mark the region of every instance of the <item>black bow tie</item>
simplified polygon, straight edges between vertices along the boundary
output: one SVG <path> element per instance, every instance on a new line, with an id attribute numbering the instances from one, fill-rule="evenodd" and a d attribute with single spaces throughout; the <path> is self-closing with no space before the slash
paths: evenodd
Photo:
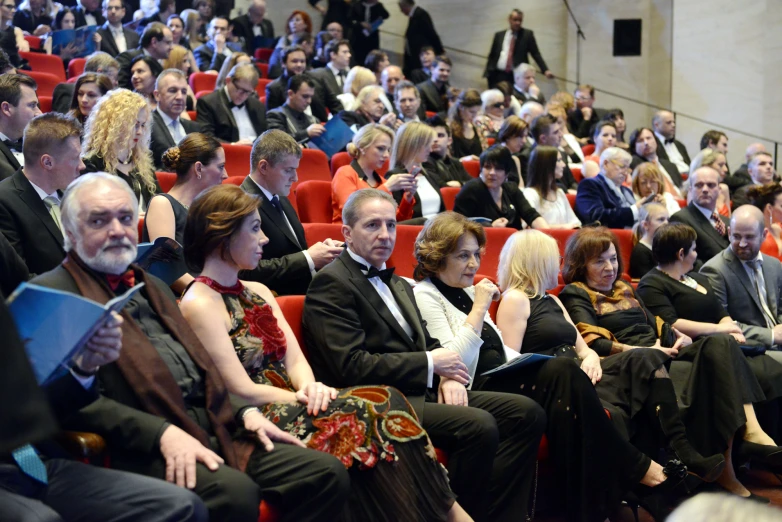
<path id="1" fill-rule="evenodd" d="M 21 137 L 19 140 L 13 141 L 9 139 L 3 140 L 3 143 L 11 149 L 16 151 L 18 152 L 22 152 L 23 140 Z"/>
<path id="2" fill-rule="evenodd" d="M 670 138 L 672 139 L 667 139 L 664 141 L 664 145 L 666 145 L 671 144 L 675 142 L 675 138 Z"/>
<path id="3" fill-rule="evenodd" d="M 362 267 L 367 270 L 366 278 L 370 279 L 374 277 L 379 277 L 385 284 L 389 284 L 394 272 L 395 268 L 393 267 L 380 270 L 373 266 L 369 267 L 364 266 Z"/>
<path id="4" fill-rule="evenodd" d="M 245 107 L 246 103 L 247 102 L 240 104 L 234 104 L 230 98 L 229 97 L 228 104 L 229 110 L 231 110 L 234 108 L 242 109 Z"/>

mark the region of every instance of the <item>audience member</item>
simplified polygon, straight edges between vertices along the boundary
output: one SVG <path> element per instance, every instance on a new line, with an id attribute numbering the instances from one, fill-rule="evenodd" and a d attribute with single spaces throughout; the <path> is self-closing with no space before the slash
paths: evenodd
<path id="1" fill-rule="evenodd" d="M 7 8 L 5 3 L 0 3 L 0 51 L 2 55 L 0 74 L 11 73 L 16 74 L 16 68 L 24 65 L 27 62 L 20 57 L 19 51 L 29 50 L 29 45 L 25 39 L 21 30 L 10 25 L 12 15 L 14 11 L 10 9 L 14 4 L 10 1 Z"/>
<path id="2" fill-rule="evenodd" d="M 85 166 L 85 172 L 105 172 L 119 176 L 129 186 L 136 196 L 139 208 L 145 213 L 148 204 L 152 197 L 161 191 L 154 174 L 154 167 L 149 150 L 151 126 L 149 122 L 150 109 L 145 99 L 140 95 L 124 89 L 116 89 L 103 96 L 94 107 L 85 126 L 82 147 L 82 156 Z"/>
<path id="3" fill-rule="evenodd" d="M 75 17 L 75 27 L 77 28 L 85 26 L 102 26 L 106 21 L 102 13 L 101 4 L 101 0 L 77 0 L 77 4 L 73 9 L 73 13 Z M 62 9 L 57 13 L 59 16 L 59 13 Z"/>
<path id="4" fill-rule="evenodd" d="M 405 40 L 403 70 L 407 77 L 412 71 L 422 67 L 420 55 L 425 47 L 431 47 L 435 55 L 439 56 L 445 53 L 439 36 L 435 28 L 431 17 L 428 12 L 416 4 L 414 0 L 399 0 L 399 9 L 409 20 L 404 36 Z"/>
<path id="5" fill-rule="evenodd" d="M 294 35 L 306 33 L 312 34 L 313 28 L 311 18 L 306 12 L 298 10 L 294 10 L 289 16 L 286 22 L 284 35 L 280 36 L 275 46 L 275 51 L 279 49 L 283 50 L 289 47 L 293 44 L 293 39 Z"/>
<path id="6" fill-rule="evenodd" d="M 291 187 L 298 179 L 296 173 L 302 153 L 300 146 L 288 134 L 275 130 L 268 130 L 254 142 L 251 157 L 250 174 L 241 185 L 244 192 L 259 197 L 262 232 L 270 240 L 264 249 L 264 255 L 255 270 L 243 272 L 243 280 L 262 282 L 279 295 L 305 295 L 315 271 L 327 265 L 339 255 L 343 248 L 342 242 L 331 239 L 316 243 L 308 248 L 303 228 L 293 207 L 287 198 Z"/>
<path id="7" fill-rule="evenodd" d="M 133 91 L 143 96 L 147 101 L 151 110 L 155 110 L 157 103 L 154 94 L 155 86 L 157 78 L 163 71 L 162 65 L 156 60 L 144 55 L 139 55 L 132 60 L 131 65 L 131 83 L 133 87 Z"/>
<path id="8" fill-rule="evenodd" d="M 353 3 L 348 14 L 348 20 L 351 37 L 351 47 L 354 51 L 355 63 L 363 65 L 371 69 L 366 60 L 371 53 L 378 50 L 380 46 L 380 33 L 375 24 L 381 24 L 391 16 L 379 0 L 365 0 L 365 1 Z M 382 68 L 373 71 L 379 75 Z M 389 58 L 382 51 L 386 62 Z"/>
<path id="9" fill-rule="evenodd" d="M 719 173 L 720 187 L 720 193 L 717 204 L 717 212 L 726 217 L 730 217 L 731 211 L 730 198 L 730 194 L 728 186 L 725 182 L 729 172 L 725 155 L 721 152 L 710 149 L 702 149 L 693 159 L 690 165 L 689 178 L 683 183 L 683 187 L 689 187 L 690 181 L 694 172 L 701 167 L 712 167 Z"/>
<path id="10" fill-rule="evenodd" d="M 450 148 L 452 141 L 450 128 L 440 116 L 436 115 L 426 119 L 426 124 L 433 128 L 435 134 L 429 157 L 422 165 L 423 169 L 437 182 L 437 188 L 442 188 L 446 186 L 455 187 L 460 187 L 465 183 L 473 179 L 460 161 L 451 155 Z"/>
<path id="11" fill-rule="evenodd" d="M 307 145 L 310 139 L 321 136 L 325 131 L 324 126 L 313 116 L 305 112 L 310 106 L 314 93 L 314 85 L 315 81 L 307 72 L 290 78 L 288 84 L 288 94 L 285 104 L 272 110 L 267 113 L 269 128 L 280 130 L 290 135 L 301 145 Z"/>
<path id="12" fill-rule="evenodd" d="M 376 49 L 368 53 L 362 63 L 357 58 L 355 61 L 370 70 L 376 77 L 376 81 L 379 85 L 381 82 L 381 72 L 391 64 L 387 54 L 384 52 Z"/>
<path id="13" fill-rule="evenodd" d="M 561 122 L 551 115 L 545 114 L 535 118 L 530 123 L 530 133 L 533 139 L 533 145 L 529 147 L 525 147 L 518 155 L 523 179 L 527 180 L 527 175 L 526 171 L 531 153 L 535 147 L 542 145 L 556 147 L 562 156 L 564 153 L 561 148 L 563 129 Z M 574 193 L 579 186 L 566 163 L 562 178 L 556 182 L 563 190 L 569 193 Z"/>
<path id="14" fill-rule="evenodd" d="M 481 93 L 482 108 L 481 108 L 482 114 L 476 117 L 474 121 L 475 125 L 482 136 L 488 140 L 489 138 L 496 139 L 499 130 L 504 122 L 505 102 L 505 95 L 499 89 L 489 89 Z"/>
<path id="15" fill-rule="evenodd" d="M 761 143 L 751 143 L 745 151 L 745 162 L 731 175 L 727 177 L 725 181 L 729 188 L 731 194 L 741 187 L 752 183 L 751 179 L 748 172 L 748 164 L 751 158 L 758 152 L 767 152 L 765 145 Z"/>
<path id="16" fill-rule="evenodd" d="M 159 75 L 155 84 L 154 95 L 157 101 L 157 108 L 151 112 L 152 117 L 150 147 L 153 162 L 156 169 L 166 171 L 163 160 L 164 152 L 175 146 L 189 134 L 201 132 L 202 124 L 181 117 L 185 111 L 188 90 L 187 77 L 179 69 L 167 69 Z"/>
<path id="17" fill-rule="evenodd" d="M 669 111 L 662 110 L 655 113 L 652 122 L 652 127 L 654 131 L 654 136 L 657 143 L 657 153 L 660 158 L 669 161 L 675 165 L 680 173 L 684 173 L 689 172 L 690 158 L 683 143 L 675 139 L 676 124 L 674 114 Z"/>
<path id="18" fill-rule="evenodd" d="M 37 94 L 37 85 L 34 79 L 26 75 L 18 74 L 2 74 L 0 78 L 0 180 L 9 178 L 23 166 L 25 160 L 22 147 L 24 130 L 28 123 L 36 116 L 41 115 Z"/>
<path id="19" fill-rule="evenodd" d="M 113 57 L 139 46 L 139 37 L 138 33 L 122 26 L 122 21 L 125 16 L 126 12 L 124 0 L 103 0 L 103 14 L 106 20 L 104 24 L 99 28 L 97 32 L 101 37 L 101 50 Z"/>
<path id="20" fill-rule="evenodd" d="M 314 57 L 314 39 L 310 33 L 306 32 L 302 32 L 291 35 L 291 44 L 287 47 L 279 47 L 275 48 L 268 62 L 269 63 L 267 77 L 271 79 L 276 79 L 283 73 L 284 57 L 286 50 L 293 47 L 299 47 L 305 54 L 306 70 L 311 70 Z"/>
<path id="21" fill-rule="evenodd" d="M 590 135 L 592 127 L 600 120 L 597 113 L 593 106 L 595 99 L 595 90 L 593 86 L 585 84 L 577 87 L 574 93 L 576 105 L 574 111 L 568 111 L 568 124 L 574 135 L 585 142 Z"/>
<path id="22" fill-rule="evenodd" d="M 130 49 L 125 52 L 121 53 L 116 57 L 119 66 L 118 82 L 119 86 L 127 89 L 131 88 L 131 62 L 138 56 L 147 56 L 159 62 L 167 58 L 173 45 L 173 38 L 170 29 L 162 23 L 154 22 L 148 25 L 141 36 L 139 48 Z"/>
<path id="23" fill-rule="evenodd" d="M 665 180 L 665 191 L 669 192 L 677 198 L 681 198 L 682 177 L 677 167 L 669 161 L 658 156 L 658 151 L 656 138 L 652 130 L 646 127 L 642 127 L 633 131 L 629 139 L 629 149 L 633 156 L 631 164 L 631 168 L 633 169 L 643 162 L 650 162 L 656 165 L 662 174 Z"/>
<path id="24" fill-rule="evenodd" d="M 144 32 L 147 26 L 153 23 L 157 23 L 166 24 L 169 16 L 177 12 L 176 5 L 176 0 L 155 0 L 156 10 L 148 16 L 141 18 L 137 24 L 137 30 L 140 34 Z"/>
<path id="25" fill-rule="evenodd" d="M 41 36 L 50 32 L 53 24 L 53 19 L 56 13 L 52 3 L 46 0 L 23 0 L 19 5 L 13 17 L 13 26 L 30 35 Z"/>
<path id="26" fill-rule="evenodd" d="M 664 178 L 658 167 L 651 163 L 646 162 L 639 165 L 633 170 L 631 177 L 631 187 L 636 200 L 643 200 L 654 194 L 659 195 L 660 202 L 664 204 L 668 211 L 669 215 L 672 215 L 681 209 L 678 201 L 668 192 L 664 192 Z"/>
<path id="27" fill-rule="evenodd" d="M 161 281 L 135 266 L 127 271 L 136 254 L 138 208 L 130 188 L 113 176 L 98 173 L 82 177 L 70 186 L 63 199 L 63 221 L 68 241 L 68 261 L 53 271 L 37 278 L 35 283 L 73 293 L 104 303 L 137 282 L 145 282 L 145 288 L 134 296 L 123 314 L 126 318 L 122 325 L 123 343 L 132 348 L 114 364 L 103 365 L 96 377 L 103 396 L 90 407 L 73 416 L 67 427 L 94 432 L 108 438 L 112 467 L 167 479 L 198 494 L 209 509 L 210 518 L 217 520 L 257 520 L 260 498 L 273 498 L 281 510 L 292 519 L 318 518 L 331 519 L 341 512 L 348 493 L 348 476 L 337 458 L 304 449 L 302 443 L 277 428 L 256 409 L 237 397 L 231 399 L 213 361 L 180 312 L 173 295 Z M 98 214 L 105 216 L 103 220 L 91 219 Z"/>
<path id="28" fill-rule="evenodd" d="M 545 113 L 545 108 L 540 103 L 533 101 L 529 101 L 522 104 L 517 115 L 517 116 L 527 123 L 529 125 L 538 117 Z M 527 140 L 532 140 L 531 135 Z M 530 144 L 535 142 L 533 141 L 529 141 Z"/>
<path id="29" fill-rule="evenodd" d="M 422 121 L 426 119 L 426 112 L 423 106 L 418 88 L 411 82 L 407 80 L 402 80 L 395 86 L 394 93 L 394 112 L 397 116 L 397 122 L 401 124 L 411 121 Z"/>
<path id="30" fill-rule="evenodd" d="M 448 465 L 451 487 L 468 514 L 479 519 L 504 521 L 526 516 L 533 477 L 537 447 L 545 423 L 543 410 L 527 397 L 465 390 L 470 377 L 459 355 L 445 348 L 426 331 L 411 288 L 406 282 L 386 269 L 386 262 L 393 252 L 396 236 L 396 204 L 387 193 L 372 188 L 353 193 L 343 209 L 343 231 L 348 247 L 335 261 L 314 277 L 304 305 L 303 332 L 317 376 L 327 385 L 342 386 L 381 383 L 404 390 L 434 445 L 451 448 Z M 437 404 L 434 399 L 436 389 L 443 403 L 447 398 L 451 405 Z"/>
<path id="31" fill-rule="evenodd" d="M 471 180 L 465 183 L 456 197 L 454 210 L 469 218 L 482 218 L 487 220 L 486 226 L 522 229 L 522 221 L 530 228 L 548 228 L 548 223 L 529 203 L 517 186 L 507 183 L 507 175 L 514 167 L 510 151 L 503 146 L 495 145 L 482 153 L 480 157 L 481 174 L 479 178 Z"/>
<path id="32" fill-rule="evenodd" d="M 747 195 L 751 203 L 763 212 L 765 229 L 768 231 L 765 239 L 761 245 L 760 250 L 763 254 L 782 259 L 782 229 L 778 223 L 782 223 L 782 186 L 777 182 L 758 186 L 754 186 L 749 190 Z"/>
<path id="33" fill-rule="evenodd" d="M 224 61 L 216 80 L 215 90 L 225 88 L 225 80 L 230 72 L 235 66 L 239 65 L 252 64 L 254 59 L 246 53 L 242 52 L 233 52 L 230 57 Z"/>
<path id="34" fill-rule="evenodd" d="M 626 150 L 629 149 L 629 144 L 625 141 L 626 123 L 624 113 L 621 109 L 616 108 L 608 111 L 603 119 L 605 120 L 613 122 L 616 128 L 616 142 L 615 146 Z"/>
<path id="35" fill-rule="evenodd" d="M 201 36 L 205 36 L 205 27 L 208 25 L 215 13 L 215 4 L 214 0 L 194 0 L 192 6 L 198 12 L 202 20 L 201 31 Z"/>
<path id="36" fill-rule="evenodd" d="M 350 70 L 350 64 L 352 55 L 350 45 L 347 40 L 331 40 L 325 47 L 324 53 L 328 58 L 328 62 L 324 67 L 312 70 L 310 74 L 318 79 L 333 96 L 337 97 L 344 92 L 343 88 Z"/>
<path id="37" fill-rule="evenodd" d="M 53 31 L 72 30 L 76 28 L 76 8 L 63 7 L 56 12 L 52 28 Z M 64 67 L 67 69 L 70 60 L 77 54 L 78 50 L 76 42 L 72 41 L 59 47 L 56 54 L 62 59 Z M 52 40 L 48 37 L 43 43 L 43 49 L 48 54 L 52 54 Z M 96 49 L 100 51 L 100 35 L 93 34 Z"/>
<path id="38" fill-rule="evenodd" d="M 747 192 L 754 186 L 764 185 L 773 181 L 775 176 L 774 163 L 773 157 L 770 153 L 764 152 L 758 152 L 748 159 L 747 165 L 747 169 L 750 179 L 750 183 L 744 185 L 732 192 L 732 205 L 734 209 L 749 203 Z"/>
<path id="39" fill-rule="evenodd" d="M 26 128 L 24 145 L 25 165 L 9 178 L 0 183 L 0 230 L 25 263 L 31 274 L 40 274 L 55 268 L 64 258 L 62 222 L 60 212 L 60 193 L 77 177 L 84 166 L 80 158 L 80 138 L 83 127 L 73 118 L 55 112 L 35 117 Z"/>
<path id="40" fill-rule="evenodd" d="M 202 97 L 198 105 L 197 122 L 201 124 L 204 133 L 213 136 L 222 142 L 234 144 L 249 145 L 268 128 L 267 123 L 266 109 L 255 95 L 255 90 L 259 80 L 258 70 L 253 64 L 236 65 L 226 77 L 225 87 Z"/>
<path id="41" fill-rule="evenodd" d="M 595 125 L 592 135 L 592 140 L 595 146 L 593 153 L 585 157 L 582 172 L 583 178 L 590 178 L 596 176 L 599 171 L 599 159 L 603 151 L 609 148 L 617 146 L 617 130 L 614 122 L 607 120 L 603 120 Z"/>
<path id="42" fill-rule="evenodd" d="M 558 148 L 567 166 L 575 168 L 583 169 L 583 164 L 585 160 L 581 145 L 577 137 L 570 132 L 567 122 L 567 111 L 561 104 L 554 102 L 549 102 L 546 106 L 546 113 L 555 118 L 557 123 L 561 130 L 561 139 Z"/>
<path id="43" fill-rule="evenodd" d="M 634 231 L 634 240 L 635 244 L 630 257 L 629 275 L 634 279 L 640 279 L 657 266 L 652 250 L 654 234 L 660 227 L 668 223 L 670 215 L 665 205 L 661 203 L 651 202 L 642 206 L 639 213 L 639 218 Z"/>
<path id="44" fill-rule="evenodd" d="M 508 20 L 510 27 L 506 30 L 495 32 L 483 76 L 488 80 L 489 87 L 492 88 L 500 81 L 514 82 L 514 72 L 519 65 L 523 63 L 529 64 L 529 55 L 533 57 L 538 66 L 547 78 L 553 78 L 553 74 L 549 69 L 539 51 L 533 31 L 522 28 L 523 18 L 523 11 L 514 8 L 509 15 Z"/>
<path id="45" fill-rule="evenodd" d="M 728 142 L 729 140 L 726 134 L 717 130 L 708 130 L 702 137 L 700 143 L 700 149 L 702 150 L 707 148 L 718 151 L 723 154 L 727 155 L 728 151 Z"/>
<path id="46" fill-rule="evenodd" d="M 431 66 L 435 59 L 436 55 L 432 46 L 428 45 L 422 47 L 419 53 L 419 57 L 420 67 L 404 74 L 409 80 L 416 85 L 426 81 L 430 78 L 431 70 Z"/>
<path id="47" fill-rule="evenodd" d="M 264 42 L 270 42 L 275 39 L 275 34 L 273 24 L 271 20 L 266 19 L 266 0 L 252 0 L 247 8 L 246 14 L 241 15 L 231 21 L 232 31 L 234 36 L 244 40 L 244 50 L 252 57 L 258 48 L 270 48 L 274 46 Z"/>
<path id="48" fill-rule="evenodd" d="M 477 89 L 467 89 L 460 94 L 455 102 L 448 111 L 448 118 L 452 133 L 453 142 L 451 148 L 453 156 L 460 159 L 467 158 L 473 159 L 479 156 L 487 146 L 486 138 L 482 135 L 474 123 L 481 106 L 481 97 Z"/>
<path id="49" fill-rule="evenodd" d="M 338 99 L 343 107 L 350 109 L 355 106 L 356 99 L 361 90 L 365 87 L 378 85 L 375 74 L 367 68 L 359 66 L 351 68 L 344 82 L 343 88 L 343 92 L 337 96 Z"/>
<path id="50" fill-rule="evenodd" d="M 313 69 L 325 67 L 329 60 L 328 56 L 325 52 L 325 48 L 328 43 L 334 39 L 328 31 L 320 31 L 315 35 L 314 46 L 314 55 L 310 63 L 311 70 Z"/>
<path id="51" fill-rule="evenodd" d="M 383 114 L 385 109 L 382 99 L 383 94 L 382 87 L 375 85 L 370 85 L 363 88 L 359 93 L 353 106 L 353 110 L 345 110 L 340 112 L 336 117 L 340 118 L 350 127 L 355 131 L 370 123 L 379 123 L 395 129 L 396 117 L 394 113 Z"/>
<path id="52" fill-rule="evenodd" d="M 506 118 L 499 130 L 496 141 L 497 144 L 507 147 L 511 153 L 515 168 L 515 172 L 508 173 L 508 178 L 511 183 L 515 183 L 522 189 L 525 185 L 524 178 L 521 173 L 526 170 L 526 164 L 523 168 L 520 159 L 523 150 L 528 147 L 527 140 L 529 125 L 522 119 L 515 115 L 511 115 Z M 528 163 L 529 152 L 523 156 Z"/>
<path id="53" fill-rule="evenodd" d="M 181 46 L 190 51 L 190 43 L 185 31 L 185 23 L 181 16 L 175 13 L 169 16 L 166 22 L 167 27 L 172 31 L 172 37 L 174 46 Z"/>
<path id="54" fill-rule="evenodd" d="M 0 229 L 0 295 L 5 296 L 10 296 L 13 291 L 23 282 L 27 281 L 30 277 L 29 271 L 25 263 L 5 236 Z"/>
<path id="55" fill-rule="evenodd" d="M 425 111 L 437 113 L 445 118 L 449 108 L 447 97 L 452 64 L 451 59 L 443 54 L 435 58 L 430 67 L 430 78 L 423 82 L 417 84 L 423 103 Z"/>
<path id="56" fill-rule="evenodd" d="M 557 181 L 562 178 L 565 163 L 556 147 L 544 146 L 537 146 L 530 155 L 526 188 L 522 188 L 522 193 L 531 206 L 544 218 L 551 229 L 571 229 L 581 227 L 581 222 L 576 216 L 563 190 L 557 185 Z"/>
<path id="57" fill-rule="evenodd" d="M 528 63 L 521 63 L 514 69 L 513 78 L 513 88 L 512 95 L 522 104 L 528 101 L 535 101 L 541 104 L 546 103 L 545 97 L 541 92 L 535 81 L 536 71 L 534 67 Z"/>
<path id="58" fill-rule="evenodd" d="M 84 73 L 77 78 L 74 87 L 74 93 L 71 102 L 69 114 L 79 121 L 82 126 L 97 102 L 101 97 L 114 88 L 110 79 L 106 75 L 95 73 Z"/>
<path id="59" fill-rule="evenodd" d="M 95 52 L 86 59 L 84 73 L 97 73 L 105 75 L 112 81 L 113 88 L 117 87 L 119 65 L 117 61 L 105 52 Z M 59 83 L 55 88 L 53 93 L 52 110 L 54 112 L 66 113 L 70 110 L 70 106 L 74 91 L 74 83 Z"/>
<path id="60" fill-rule="evenodd" d="M 395 65 L 389 65 L 384 68 L 379 76 L 379 82 L 384 90 L 384 104 L 387 112 L 395 112 L 393 100 L 394 100 L 397 85 L 405 79 L 401 68 Z"/>
<path id="61" fill-rule="evenodd" d="M 238 45 L 228 41 L 227 36 L 229 32 L 229 22 L 226 18 L 220 17 L 214 17 L 210 22 L 207 31 L 207 41 L 203 44 L 194 50 L 194 56 L 199 70 L 203 72 L 219 72 L 223 63 L 232 53 L 240 50 Z"/>
<path id="62" fill-rule="evenodd" d="M 184 34 L 187 39 L 191 51 L 193 50 L 202 44 L 204 40 L 201 36 L 201 28 L 205 25 L 199 13 L 194 9 L 185 9 L 181 14 L 184 24 Z"/>
<path id="63" fill-rule="evenodd" d="M 195 66 L 195 60 L 192 51 L 185 47 L 180 45 L 174 45 L 167 59 L 162 62 L 163 70 L 174 69 L 181 71 L 188 79 L 193 72 L 198 72 Z M 196 102 L 195 94 L 188 83 L 187 89 L 186 110 L 195 110 Z M 185 115 L 186 119 L 189 116 Z"/>

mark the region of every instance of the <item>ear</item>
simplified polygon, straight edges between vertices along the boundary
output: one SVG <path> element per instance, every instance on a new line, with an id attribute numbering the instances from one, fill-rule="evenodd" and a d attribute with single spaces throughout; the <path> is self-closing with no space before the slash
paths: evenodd
<path id="1" fill-rule="evenodd" d="M 686 257 L 685 251 L 682 247 L 677 253 L 677 259 L 682 260 Z"/>
<path id="2" fill-rule="evenodd" d="M 0 104 L 0 113 L 8 117 L 12 117 L 12 109 L 14 108 L 9 102 L 5 101 L 1 103 Z"/>
<path id="3" fill-rule="evenodd" d="M 39 162 L 40 166 L 46 170 L 52 170 L 54 167 L 55 161 L 54 163 L 53 157 L 48 154 L 45 154 L 40 157 Z"/>
<path id="4" fill-rule="evenodd" d="M 346 243 L 349 245 L 352 244 L 352 229 L 349 225 L 343 224 L 341 230 Z"/>
<path id="5" fill-rule="evenodd" d="M 288 98 L 292 97 L 295 93 L 293 90 L 289 89 L 288 91 L 287 89 L 287 96 Z"/>
<path id="6" fill-rule="evenodd" d="M 159 102 L 160 98 L 160 94 L 158 90 L 156 88 L 153 92 L 153 93 L 155 100 Z"/>

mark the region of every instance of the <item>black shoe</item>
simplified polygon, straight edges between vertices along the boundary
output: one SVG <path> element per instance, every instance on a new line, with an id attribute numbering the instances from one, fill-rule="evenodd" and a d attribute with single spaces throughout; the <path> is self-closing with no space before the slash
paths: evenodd
<path id="1" fill-rule="evenodd" d="M 761 504 L 771 504 L 770 499 L 759 495 L 756 495 L 752 493 L 751 492 L 749 497 L 741 497 L 752 501 L 757 502 Z"/>
<path id="2" fill-rule="evenodd" d="M 736 453 L 740 461 L 744 461 L 748 460 L 776 470 L 782 470 L 782 447 L 776 446 L 771 446 L 759 444 L 743 440 L 736 443 Z"/>
<path id="3" fill-rule="evenodd" d="M 662 470 L 668 479 L 655 487 L 640 485 L 636 488 L 638 504 L 642 507 L 658 522 L 663 522 L 673 510 L 683 499 L 692 494 L 696 487 L 703 482 L 687 471 L 687 467 L 678 460 L 670 460 Z"/>

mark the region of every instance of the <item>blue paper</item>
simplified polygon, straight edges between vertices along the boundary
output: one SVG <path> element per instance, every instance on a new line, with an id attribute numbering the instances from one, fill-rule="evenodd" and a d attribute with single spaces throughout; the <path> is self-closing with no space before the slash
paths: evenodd
<path id="1" fill-rule="evenodd" d="M 383 24 L 384 20 L 383 18 L 378 18 L 380 19 L 375 20 L 371 25 L 370 33 L 376 32 L 382 24 Z"/>
<path id="2" fill-rule="evenodd" d="M 311 138 L 310 142 L 323 152 L 330 158 L 335 154 L 344 149 L 349 142 L 353 139 L 354 131 L 340 118 L 334 117 L 325 124 L 325 132 L 320 136 Z"/>
<path id="3" fill-rule="evenodd" d="M 500 375 L 528 365 L 548 360 L 553 358 L 553 356 L 534 353 L 525 353 L 511 360 L 502 365 L 481 374 L 481 376 L 494 375 Z"/>
<path id="4" fill-rule="evenodd" d="M 135 263 L 147 272 L 161 279 L 169 286 L 187 272 L 187 267 L 184 259 L 182 246 L 173 239 L 165 237 L 159 237 L 152 243 L 142 243 L 137 246 L 137 255 Z"/>
<path id="5" fill-rule="evenodd" d="M 84 57 L 95 52 L 95 48 L 94 35 L 98 28 L 96 25 L 80 27 L 76 29 L 54 31 L 51 36 L 52 40 L 52 54 L 60 55 L 62 48 L 73 42 L 76 49 L 76 53 L 73 57 Z"/>
<path id="6" fill-rule="evenodd" d="M 23 282 L 6 301 L 8 305 L 39 384 L 45 385 L 54 380 L 60 374 L 60 370 L 69 368 L 73 360 L 80 354 L 81 350 L 94 333 L 108 321 L 112 311 L 119 312 L 127 303 L 133 295 L 143 287 L 145 283 L 139 283 L 122 295 L 114 298 L 104 306 L 78 295 Z"/>

